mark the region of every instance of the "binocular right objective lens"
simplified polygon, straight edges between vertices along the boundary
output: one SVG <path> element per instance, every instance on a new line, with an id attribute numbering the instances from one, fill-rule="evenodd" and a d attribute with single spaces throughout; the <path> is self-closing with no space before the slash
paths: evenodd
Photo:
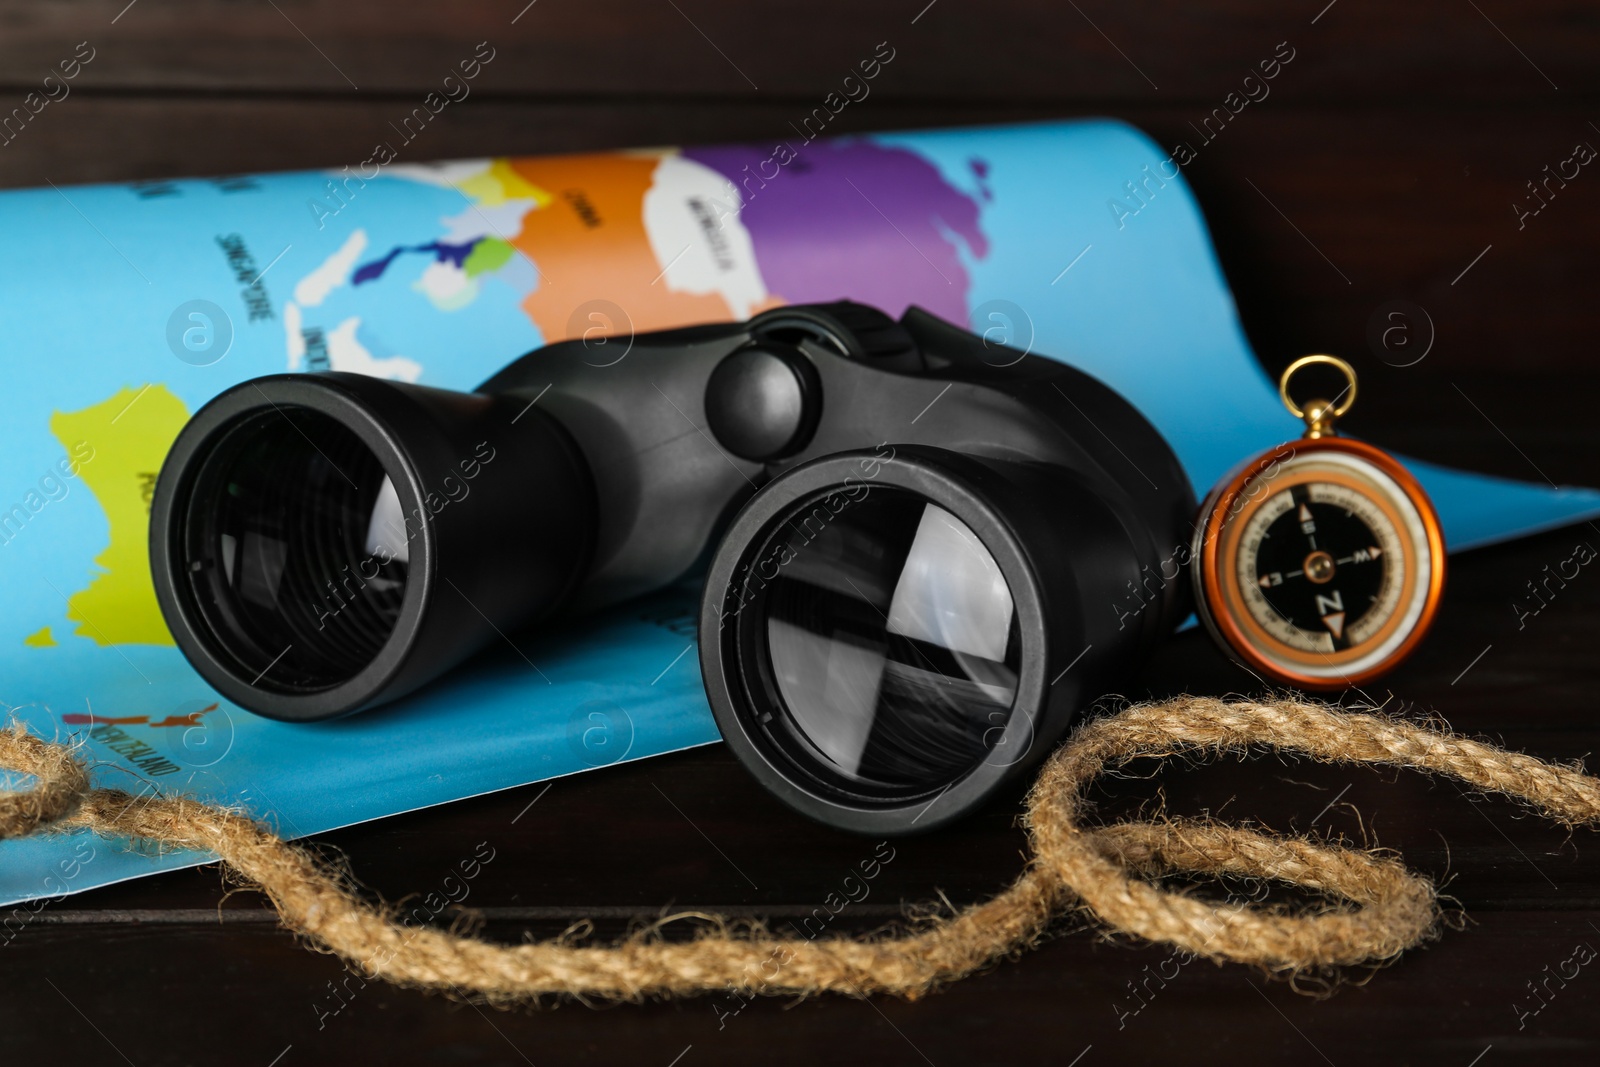
<path id="1" fill-rule="evenodd" d="M 906 490 L 887 488 L 847 501 L 836 515 L 821 503 L 785 522 L 763 555 L 783 561 L 761 595 L 766 654 L 759 667 L 769 674 L 784 731 L 815 752 L 819 765 L 866 794 L 917 796 L 939 787 L 976 765 L 1003 731 L 1016 694 L 1022 642 L 1010 589 L 996 562 L 974 532 L 952 513 Z"/>
<path id="2" fill-rule="evenodd" d="M 889 452 L 836 454 L 793 469 L 766 486 L 736 518 L 712 562 L 701 617 L 702 671 L 721 732 L 743 761 L 780 799 L 823 821 L 867 833 L 929 829 L 970 810 L 1044 754 L 1105 677 L 1134 654 L 1132 633 L 1119 635 L 1112 604 L 1150 555 L 1114 502 L 1068 474 L 920 446 L 900 446 Z"/>

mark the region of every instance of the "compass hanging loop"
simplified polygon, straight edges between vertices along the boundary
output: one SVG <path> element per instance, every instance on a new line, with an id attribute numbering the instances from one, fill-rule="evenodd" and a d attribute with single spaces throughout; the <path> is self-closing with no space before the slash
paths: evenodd
<path id="1" fill-rule="evenodd" d="M 1334 434 L 1336 421 L 1349 411 L 1357 395 L 1357 377 L 1354 368 L 1344 360 L 1328 354 L 1312 354 L 1296 359 L 1284 371 L 1280 378 L 1279 387 L 1280 398 L 1288 411 L 1306 423 L 1306 439 L 1316 439 Z M 1344 374 L 1348 385 L 1331 401 L 1319 398 L 1311 400 L 1302 407 L 1289 394 L 1290 381 L 1297 372 L 1306 367 L 1319 364 L 1333 365 Z"/>

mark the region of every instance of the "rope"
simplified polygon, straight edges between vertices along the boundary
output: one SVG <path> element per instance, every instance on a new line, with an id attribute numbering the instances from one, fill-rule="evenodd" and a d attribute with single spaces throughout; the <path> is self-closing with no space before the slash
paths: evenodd
<path id="1" fill-rule="evenodd" d="M 1453 735 L 1444 729 L 1290 699 L 1232 701 L 1187 696 L 1128 709 L 1085 724 L 1046 762 L 1028 798 L 1024 819 L 1034 854 L 1021 876 L 999 895 L 945 920 L 931 920 L 901 936 L 807 940 L 713 917 L 692 941 L 666 941 L 659 934 L 669 918 L 614 945 L 585 944 L 570 938 L 505 946 L 442 930 L 402 926 L 393 908 L 369 904 L 334 868 L 243 815 L 184 797 L 135 797 L 119 790 L 90 788 L 88 770 L 67 746 L 43 741 L 17 724 L 0 732 L 0 767 L 35 777 L 32 790 L 0 793 L 0 838 L 85 827 L 107 837 L 141 839 L 165 848 L 207 850 L 269 897 L 286 927 L 371 976 L 401 985 L 476 995 L 502 1005 L 553 995 L 614 1001 L 726 991 L 749 995 L 837 993 L 915 998 L 1035 944 L 1062 911 L 1082 906 L 1113 930 L 1173 945 L 1210 960 L 1242 962 L 1291 976 L 1389 960 L 1433 934 L 1441 915 L 1434 885 L 1386 855 L 1298 837 L 1277 837 L 1207 821 L 1180 819 L 1087 826 L 1080 823 L 1087 783 L 1134 758 L 1209 757 L 1264 745 L 1326 762 L 1390 765 L 1452 776 L 1478 789 L 1513 796 L 1568 827 L 1600 821 L 1600 781 L 1569 768 Z M 1298 911 L 1205 900 L 1146 880 L 1175 872 L 1271 879 L 1330 897 L 1326 907 Z"/>

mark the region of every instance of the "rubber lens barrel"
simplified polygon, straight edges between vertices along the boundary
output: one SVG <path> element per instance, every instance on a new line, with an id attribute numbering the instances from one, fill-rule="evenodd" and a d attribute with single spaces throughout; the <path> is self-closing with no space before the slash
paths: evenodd
<path id="1" fill-rule="evenodd" d="M 397 698 L 436 677 L 488 643 L 551 612 L 566 599 L 584 574 L 595 525 L 594 485 L 577 449 L 559 423 L 517 397 L 455 392 L 334 372 L 259 378 L 226 391 L 198 412 L 179 435 L 159 476 L 152 504 L 151 561 L 158 600 L 177 644 L 198 672 L 227 699 L 268 717 L 298 721 L 331 718 Z"/>

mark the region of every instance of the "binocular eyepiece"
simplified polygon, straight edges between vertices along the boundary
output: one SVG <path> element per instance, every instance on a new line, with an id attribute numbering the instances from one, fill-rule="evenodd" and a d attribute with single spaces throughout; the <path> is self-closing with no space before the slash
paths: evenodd
<path id="1" fill-rule="evenodd" d="M 159 476 L 152 508 L 151 561 L 159 602 L 181 651 L 226 699 L 271 718 L 310 722 L 397 700 L 509 631 L 642 595 L 708 565 L 699 623 L 702 677 L 723 738 L 766 787 L 797 809 L 834 825 L 878 834 L 929 828 L 962 814 L 1043 756 L 1088 703 L 1126 680 L 1150 647 L 1187 614 L 1187 584 L 1160 571 L 1187 537 L 1195 501 L 1179 462 L 1154 428 L 1119 395 L 1073 367 L 991 344 L 913 307 L 898 323 L 871 308 L 845 303 L 780 308 L 743 322 L 636 336 L 621 359 L 579 339 L 549 345 L 517 360 L 471 394 L 333 372 L 271 376 L 238 384 L 202 408 L 179 435 Z M 1124 610 L 1131 587 L 1145 607 Z"/>

